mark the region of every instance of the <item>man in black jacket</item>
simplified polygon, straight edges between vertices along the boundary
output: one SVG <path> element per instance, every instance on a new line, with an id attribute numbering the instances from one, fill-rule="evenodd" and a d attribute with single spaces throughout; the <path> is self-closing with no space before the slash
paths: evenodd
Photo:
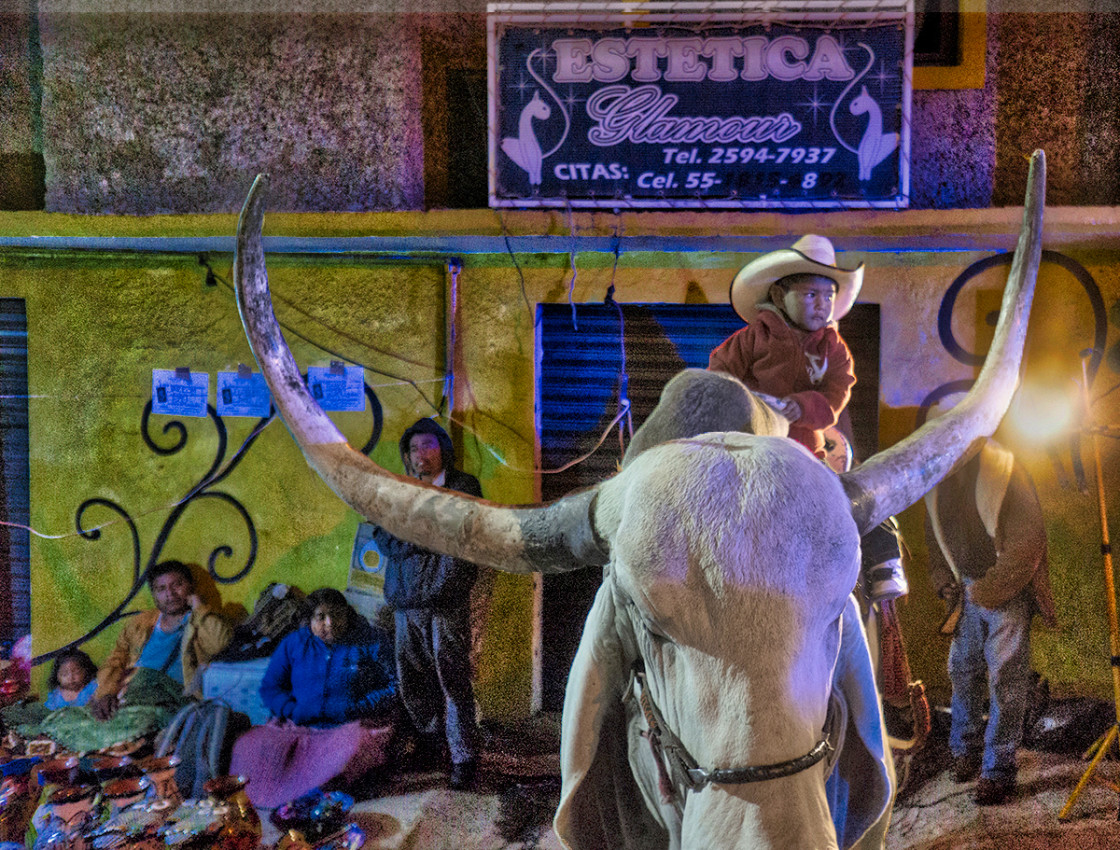
<path id="1" fill-rule="evenodd" d="M 472 786 L 477 770 L 479 749 L 470 661 L 470 592 L 478 574 L 476 565 L 436 553 L 396 538 L 377 526 L 371 534 L 386 562 L 384 594 L 395 616 L 395 655 L 401 696 L 420 739 L 417 746 L 421 752 L 439 752 L 445 735 L 452 765 L 450 785 L 458 789 Z M 427 483 L 479 497 L 483 496 L 477 478 L 455 468 L 452 442 L 446 431 L 430 418 L 416 421 L 400 438 L 399 449 L 406 473 Z"/>

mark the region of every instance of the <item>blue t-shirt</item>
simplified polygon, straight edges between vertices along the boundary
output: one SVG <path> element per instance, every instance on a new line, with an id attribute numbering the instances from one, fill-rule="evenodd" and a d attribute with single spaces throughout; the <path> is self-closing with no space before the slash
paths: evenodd
<path id="1" fill-rule="evenodd" d="M 183 674 L 181 661 L 181 643 L 190 614 L 188 612 L 175 630 L 166 633 L 159 627 L 162 620 L 162 613 L 156 624 L 137 661 L 135 666 L 159 670 L 177 682 L 183 683 Z"/>
<path id="2" fill-rule="evenodd" d="M 91 699 L 97 688 L 97 683 L 95 678 L 89 682 L 77 695 L 73 701 L 67 701 L 64 697 L 60 688 L 56 688 L 50 692 L 44 704 L 46 708 L 53 711 L 63 707 L 78 706 L 85 706 Z"/>

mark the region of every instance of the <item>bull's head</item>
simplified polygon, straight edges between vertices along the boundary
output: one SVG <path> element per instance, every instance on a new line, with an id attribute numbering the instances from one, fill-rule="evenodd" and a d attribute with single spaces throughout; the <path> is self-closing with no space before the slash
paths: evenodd
<path id="1" fill-rule="evenodd" d="M 359 514 L 405 540 L 500 570 L 520 573 L 565 571 L 589 564 L 607 564 L 569 679 L 563 722 L 563 793 L 556 824 L 562 839 L 575 847 L 825 848 L 838 846 L 824 792 L 827 764 L 811 757 L 821 739 L 841 640 L 841 615 L 857 577 L 860 535 L 913 503 L 942 479 L 978 439 L 994 431 L 1014 392 L 1039 259 L 1044 189 L 1044 157 L 1037 151 L 1032 160 L 1022 231 L 988 359 L 972 391 L 954 410 L 839 478 L 792 441 L 773 435 L 780 426 L 738 381 L 702 371 L 675 378 L 650 422 L 636 435 L 622 472 L 596 487 L 543 506 L 508 507 L 434 488 L 383 470 L 351 447 L 309 394 L 273 315 L 261 243 L 265 178 L 255 181 L 239 222 L 235 274 L 242 322 L 278 409 L 312 467 Z M 682 404 L 690 410 L 711 408 L 714 418 L 678 428 L 678 416 L 661 408 Z M 749 776 L 746 768 L 787 763 L 801 769 Z M 660 754 L 639 736 L 653 726 L 662 731 Z M 847 667 L 866 679 L 858 659 Z M 843 624 L 847 644 L 853 624 Z"/>

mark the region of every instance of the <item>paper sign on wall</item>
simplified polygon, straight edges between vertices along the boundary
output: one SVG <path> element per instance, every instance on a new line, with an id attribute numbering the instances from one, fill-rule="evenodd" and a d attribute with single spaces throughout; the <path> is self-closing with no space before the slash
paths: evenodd
<path id="1" fill-rule="evenodd" d="M 236 372 L 218 372 L 217 412 L 221 416 L 236 416 L 262 418 L 269 416 L 271 405 L 271 397 L 263 375 L 243 367 Z"/>
<path id="2" fill-rule="evenodd" d="M 207 406 L 209 387 L 209 373 L 191 372 L 187 367 L 173 370 L 152 369 L 152 413 L 178 416 L 207 417 Z"/>
<path id="3" fill-rule="evenodd" d="M 308 367 L 307 382 L 310 392 L 324 411 L 361 411 L 365 409 L 364 379 L 364 369 L 359 366 L 345 366 L 337 361 L 328 367 Z"/>

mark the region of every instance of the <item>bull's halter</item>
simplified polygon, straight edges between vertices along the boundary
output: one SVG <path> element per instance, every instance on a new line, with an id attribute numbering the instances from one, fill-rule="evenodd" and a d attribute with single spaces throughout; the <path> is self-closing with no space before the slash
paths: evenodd
<path id="1" fill-rule="evenodd" d="M 649 741 L 659 776 L 659 789 L 663 803 L 673 805 L 679 809 L 683 801 L 679 789 L 698 791 L 708 784 L 733 784 L 763 781 L 789 776 L 805 770 L 821 761 L 833 748 L 826 733 L 806 754 L 785 761 L 764 765 L 729 768 L 702 769 L 678 737 L 668 728 L 655 704 L 650 696 L 641 659 L 635 661 L 631 674 L 631 681 L 624 698 L 636 697 L 648 727 L 642 734 Z"/>

